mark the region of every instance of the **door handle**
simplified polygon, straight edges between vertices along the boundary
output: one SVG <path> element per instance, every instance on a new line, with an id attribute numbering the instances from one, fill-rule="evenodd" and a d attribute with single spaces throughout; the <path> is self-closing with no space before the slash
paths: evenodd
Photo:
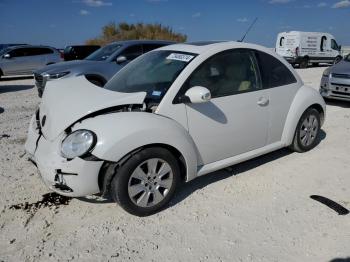
<path id="1" fill-rule="evenodd" d="M 257 103 L 257 104 L 261 106 L 265 106 L 269 104 L 269 99 L 264 97 L 260 97 Z"/>

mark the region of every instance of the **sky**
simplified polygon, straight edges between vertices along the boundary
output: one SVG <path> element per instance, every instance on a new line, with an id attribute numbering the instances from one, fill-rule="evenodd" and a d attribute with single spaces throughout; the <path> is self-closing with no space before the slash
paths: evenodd
<path id="1" fill-rule="evenodd" d="M 174 31 L 188 35 L 188 41 L 209 40 L 237 40 L 241 38 L 256 16 L 258 21 L 246 38 L 246 42 L 259 44 L 274 48 L 278 32 L 295 30 L 302 31 L 309 31 L 328 32 L 334 35 L 339 44 L 350 46 L 350 0 L 209 0 L 0 0 L 0 43 L 21 43 L 49 45 L 59 48 L 74 44 L 82 44 L 88 39 L 99 36 L 102 27 L 110 22 L 147 23 L 159 23 L 171 27 Z"/>

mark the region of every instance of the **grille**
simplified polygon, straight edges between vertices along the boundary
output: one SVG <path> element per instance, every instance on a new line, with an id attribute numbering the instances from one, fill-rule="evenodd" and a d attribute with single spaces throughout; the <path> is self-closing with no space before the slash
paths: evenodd
<path id="1" fill-rule="evenodd" d="M 338 74 L 334 73 L 333 72 L 332 77 L 336 78 L 349 79 L 350 79 L 350 75 L 346 74 Z"/>
<path id="2" fill-rule="evenodd" d="M 336 91 L 332 91 L 333 94 L 344 96 L 349 96 L 350 98 L 350 93 L 340 92 Z"/>

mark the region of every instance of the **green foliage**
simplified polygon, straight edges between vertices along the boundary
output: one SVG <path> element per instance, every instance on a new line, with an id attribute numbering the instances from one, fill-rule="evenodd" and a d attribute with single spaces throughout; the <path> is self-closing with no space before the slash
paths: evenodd
<path id="1" fill-rule="evenodd" d="M 123 22 L 116 24 L 114 21 L 102 27 L 102 35 L 96 38 L 87 40 L 85 44 L 98 45 L 105 45 L 114 41 L 127 40 L 139 40 L 143 39 L 156 40 L 168 40 L 172 41 L 183 42 L 187 40 L 187 36 L 183 34 L 174 32 L 170 27 L 159 24 L 143 24 L 145 23 L 130 24 Z"/>

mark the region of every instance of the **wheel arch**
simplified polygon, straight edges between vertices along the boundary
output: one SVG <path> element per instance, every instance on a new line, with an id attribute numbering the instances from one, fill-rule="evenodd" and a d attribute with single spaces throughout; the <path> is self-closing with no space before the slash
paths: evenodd
<path id="1" fill-rule="evenodd" d="M 181 181 L 188 181 L 188 177 L 187 166 L 186 160 L 181 152 L 176 148 L 172 146 L 167 144 L 157 143 L 148 144 L 131 151 L 121 158 L 118 162 L 104 161 L 103 165 L 102 165 L 98 175 L 98 184 L 103 196 L 108 196 L 113 178 L 117 173 L 118 168 L 122 165 L 131 157 L 141 151 L 148 148 L 162 148 L 166 149 L 175 156 L 180 169 Z M 112 168 L 113 170 L 109 170 Z"/>
<path id="2" fill-rule="evenodd" d="M 302 115 L 307 109 L 312 108 L 316 109 L 320 113 L 321 125 L 324 123 L 326 115 L 326 105 L 321 95 L 316 90 L 311 87 L 306 86 L 302 86 L 299 90 L 295 96 L 293 101 L 290 107 L 286 120 L 283 132 L 281 141 L 287 146 L 291 145 L 294 137 L 296 128 L 300 119 Z"/>

